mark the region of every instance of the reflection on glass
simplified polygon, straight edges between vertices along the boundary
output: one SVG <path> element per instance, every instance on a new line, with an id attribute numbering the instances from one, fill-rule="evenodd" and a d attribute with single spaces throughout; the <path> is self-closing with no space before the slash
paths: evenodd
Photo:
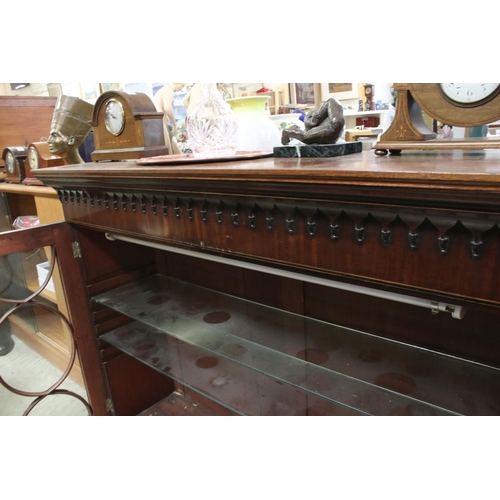
<path id="1" fill-rule="evenodd" d="M 0 256 L 0 297 L 4 299 L 18 300 L 21 301 L 27 298 L 37 291 L 43 283 L 43 279 L 49 271 L 50 265 L 49 259 L 50 249 L 41 248 L 33 251 L 15 253 L 4 256 Z M 52 280 L 42 292 L 41 298 L 56 302 L 54 285 Z"/>

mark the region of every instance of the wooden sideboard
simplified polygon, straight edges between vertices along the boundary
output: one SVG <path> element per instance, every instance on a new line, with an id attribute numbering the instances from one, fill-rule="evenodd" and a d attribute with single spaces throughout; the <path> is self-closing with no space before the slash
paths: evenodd
<path id="1" fill-rule="evenodd" d="M 96 414 L 141 415 L 187 414 L 324 415 L 500 415 L 498 326 L 500 299 L 499 269 L 500 233 L 500 153 L 494 152 L 416 152 L 399 156 L 378 157 L 369 151 L 338 158 L 266 159 L 172 166 L 140 166 L 131 161 L 51 168 L 39 171 L 39 178 L 57 191 L 76 252 L 64 261 L 63 277 L 73 321 L 89 398 Z M 71 270 L 73 282 L 85 285 L 81 294 L 64 279 L 64 269 Z"/>

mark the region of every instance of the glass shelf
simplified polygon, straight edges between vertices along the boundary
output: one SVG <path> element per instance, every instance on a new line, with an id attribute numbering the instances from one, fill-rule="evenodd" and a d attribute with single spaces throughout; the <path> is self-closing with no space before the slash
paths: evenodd
<path id="1" fill-rule="evenodd" d="M 94 297 L 95 301 L 129 316 L 135 321 L 102 336 L 103 340 L 235 411 L 244 414 L 305 414 L 313 407 L 332 405 L 340 411 L 369 415 L 498 415 L 500 411 L 500 396 L 497 390 L 500 382 L 500 370 L 482 365 L 272 308 L 159 275 L 155 275 Z"/>

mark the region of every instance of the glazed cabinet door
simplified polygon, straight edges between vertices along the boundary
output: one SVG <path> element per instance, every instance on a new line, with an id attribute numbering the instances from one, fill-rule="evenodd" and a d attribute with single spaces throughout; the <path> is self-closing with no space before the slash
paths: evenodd
<path id="1" fill-rule="evenodd" d="M 79 248 L 70 225 L 64 222 L 0 233 L 0 395 L 0 415 L 104 415 L 108 413 L 106 406 L 106 393 L 93 335 L 89 334 L 91 326 Z"/>

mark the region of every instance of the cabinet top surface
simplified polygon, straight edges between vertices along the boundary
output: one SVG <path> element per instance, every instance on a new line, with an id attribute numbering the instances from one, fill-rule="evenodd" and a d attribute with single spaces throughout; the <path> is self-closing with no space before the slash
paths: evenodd
<path id="1" fill-rule="evenodd" d="M 184 179 L 189 178 L 247 180 L 265 181 L 270 180 L 287 182 L 296 181 L 309 183 L 351 179 L 360 181 L 364 180 L 422 182 L 422 181 L 480 183 L 486 182 L 496 184 L 500 183 L 500 151 L 486 150 L 475 152 L 452 151 L 448 152 L 433 152 L 425 151 L 393 156 L 378 157 L 371 151 L 334 158 L 267 158 L 261 159 L 178 165 L 141 166 L 132 161 L 90 163 L 44 169 L 36 174 L 43 180 L 57 179 L 136 178 L 173 178 Z"/>

